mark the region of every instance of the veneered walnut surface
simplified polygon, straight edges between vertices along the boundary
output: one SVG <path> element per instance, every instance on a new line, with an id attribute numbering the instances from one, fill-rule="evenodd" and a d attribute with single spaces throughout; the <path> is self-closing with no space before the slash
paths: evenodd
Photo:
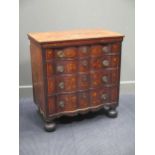
<path id="1" fill-rule="evenodd" d="M 115 32 L 107 31 L 109 30 L 99 29 L 89 29 L 85 30 L 76 30 L 64 31 L 54 32 L 50 32 L 30 33 L 28 34 L 29 38 L 33 39 L 34 40 L 39 43 L 49 43 L 63 41 L 67 41 L 80 40 L 84 40 L 102 38 L 108 38 L 123 37 L 123 35 Z"/>

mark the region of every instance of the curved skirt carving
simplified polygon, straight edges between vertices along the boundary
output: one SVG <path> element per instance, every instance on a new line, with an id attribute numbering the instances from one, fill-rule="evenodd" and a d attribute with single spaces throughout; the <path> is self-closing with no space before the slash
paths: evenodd
<path id="1" fill-rule="evenodd" d="M 75 116 L 79 114 L 87 114 L 89 112 L 95 112 L 99 110 L 104 108 L 105 104 L 99 104 L 101 105 L 89 107 L 80 109 L 78 109 L 71 111 L 64 111 L 53 114 L 49 114 L 47 118 L 44 118 L 46 122 L 54 121 L 52 120 L 58 118 L 62 116 Z M 114 103 L 108 103 L 107 105 L 111 108 L 115 108 L 119 105 L 118 104 L 117 102 L 112 102 Z"/>

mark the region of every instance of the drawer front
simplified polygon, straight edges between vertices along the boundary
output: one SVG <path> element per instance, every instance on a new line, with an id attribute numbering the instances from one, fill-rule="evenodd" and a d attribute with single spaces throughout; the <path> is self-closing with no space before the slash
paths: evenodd
<path id="1" fill-rule="evenodd" d="M 118 83 L 119 79 L 119 73 L 118 69 L 114 69 L 112 70 L 104 70 L 100 72 L 92 72 L 90 75 L 90 79 L 91 87 L 93 88 L 102 86 L 107 85 L 113 85 Z"/>
<path id="2" fill-rule="evenodd" d="M 114 55 L 112 56 L 107 55 L 101 58 L 92 58 L 90 61 L 90 68 L 94 70 L 99 69 L 103 69 L 109 67 L 119 67 L 120 61 L 120 56 L 119 55 L 115 55 L 114 57 Z"/>
<path id="3" fill-rule="evenodd" d="M 72 58 L 77 57 L 77 52 L 78 54 L 77 49 L 76 47 L 67 47 L 69 48 L 57 49 L 56 48 L 54 55 L 55 53 L 55 58 Z"/>
<path id="4" fill-rule="evenodd" d="M 118 87 L 113 87 L 107 88 L 109 87 L 103 87 L 105 88 L 81 92 L 68 94 L 61 94 L 52 96 L 48 98 L 48 113 L 51 114 L 68 111 L 73 111 L 79 109 L 87 108 L 91 106 L 97 106 L 103 104 L 108 105 L 113 104 L 118 102 Z"/>
<path id="5" fill-rule="evenodd" d="M 109 53 L 117 53 L 121 52 L 121 43 L 119 42 L 116 43 L 95 45 L 89 46 L 70 47 L 66 48 L 54 49 L 50 48 L 46 49 L 46 55 L 45 53 L 46 60 L 51 60 L 55 58 L 67 58 L 84 57 L 88 57 L 90 56 L 95 57 L 99 57 L 105 55 Z"/>
<path id="6" fill-rule="evenodd" d="M 78 77 L 78 89 L 81 90 L 89 89 L 89 87 L 90 75 L 88 74 L 79 74 Z"/>
<path id="7" fill-rule="evenodd" d="M 48 98 L 48 113 L 49 115 L 61 112 L 69 111 L 73 111 L 77 109 L 77 99 L 78 95 L 77 94 L 73 94 L 65 95 L 67 94 L 62 94 L 60 95 L 56 95 Z"/>
<path id="8" fill-rule="evenodd" d="M 63 94 L 57 96 L 57 104 L 56 102 L 57 106 L 57 110 L 58 112 L 63 111 L 73 111 L 77 109 L 77 94 L 71 94 L 65 95 L 67 94 L 61 95 Z"/>
<path id="9" fill-rule="evenodd" d="M 55 73 L 57 74 L 72 73 L 78 73 L 76 72 L 86 73 L 90 71 L 88 70 L 93 70 L 102 69 L 110 67 L 119 67 L 120 61 L 120 57 L 119 55 L 113 56 L 106 55 L 106 56 L 99 58 L 91 58 L 90 60 L 88 59 L 79 59 L 79 63 L 78 60 L 69 60 L 53 61 L 46 63 L 47 72 L 47 76 L 49 77 Z"/>
<path id="10" fill-rule="evenodd" d="M 77 89 L 77 76 L 75 75 L 68 75 L 64 76 L 56 76 L 56 88 L 58 93 L 61 92 L 67 92 L 76 91 Z"/>
<path id="11" fill-rule="evenodd" d="M 65 92 L 69 92 L 76 91 L 77 89 L 77 76 L 75 75 L 68 75 L 64 76 L 54 76 L 50 78 L 47 79 L 48 91 L 48 95 L 51 95 L 57 93 Z"/>
<path id="12" fill-rule="evenodd" d="M 60 60 L 62 61 L 57 61 L 55 62 L 56 66 L 55 64 L 56 70 L 55 68 L 57 74 L 58 72 L 59 74 L 64 73 L 76 73 L 78 70 L 78 64 L 77 60 Z"/>
<path id="13" fill-rule="evenodd" d="M 73 111 L 79 108 L 80 108 L 80 109 L 89 107 L 89 91 L 85 91 L 87 92 L 83 92 L 75 94 L 76 93 L 68 94 L 63 94 L 52 96 L 48 98 L 48 114 L 53 114 L 58 112 Z"/>

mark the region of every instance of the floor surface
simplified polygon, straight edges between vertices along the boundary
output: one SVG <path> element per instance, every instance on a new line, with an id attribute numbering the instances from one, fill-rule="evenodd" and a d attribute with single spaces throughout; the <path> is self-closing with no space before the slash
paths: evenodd
<path id="1" fill-rule="evenodd" d="M 36 111 L 36 107 L 31 98 L 24 98 L 20 100 L 20 106 L 19 104 L 20 112 L 20 155 L 135 155 L 135 132 L 135 119 L 134 115 L 135 113 L 134 109 L 135 103 L 135 98 L 133 94 L 125 94 L 120 96 L 120 101 L 118 109 L 119 113 L 118 118 L 114 119 L 107 118 L 102 110 L 94 114 L 91 113 L 83 116 L 79 116 L 71 118 L 63 118 L 58 120 L 57 131 L 50 133 L 43 131 L 43 122 Z"/>

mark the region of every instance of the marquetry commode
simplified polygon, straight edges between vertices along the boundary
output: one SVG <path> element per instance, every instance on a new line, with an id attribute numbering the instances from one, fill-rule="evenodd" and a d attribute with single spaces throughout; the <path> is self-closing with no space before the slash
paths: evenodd
<path id="1" fill-rule="evenodd" d="M 95 111 L 103 108 L 108 116 L 113 118 L 117 116 L 116 108 L 118 104 L 119 96 L 120 69 L 121 55 L 121 45 L 124 36 L 118 33 L 108 31 L 100 29 L 93 29 L 91 30 L 76 30 L 61 32 L 28 33 L 28 36 L 30 40 L 30 45 L 31 61 L 32 71 L 33 93 L 34 101 L 38 107 L 39 110 L 45 121 L 45 129 L 48 131 L 53 131 L 55 127 L 54 119 L 64 115 L 71 116 L 91 111 Z"/>

